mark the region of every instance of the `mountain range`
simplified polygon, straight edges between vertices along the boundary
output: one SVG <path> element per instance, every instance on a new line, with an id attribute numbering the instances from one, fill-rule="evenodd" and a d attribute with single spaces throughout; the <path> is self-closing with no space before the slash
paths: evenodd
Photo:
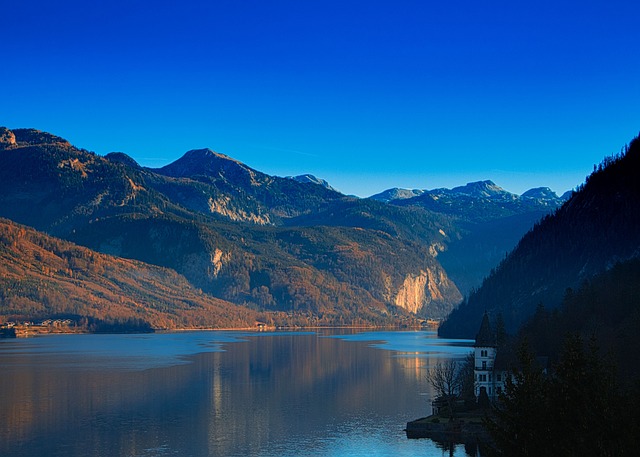
<path id="1" fill-rule="evenodd" d="M 369 198 L 404 207 L 419 207 L 435 213 L 446 215 L 453 219 L 459 231 L 459 236 L 449 240 L 447 247 L 439 256 L 440 262 L 463 295 L 468 295 L 474 287 L 478 287 L 481 282 L 515 245 L 519 240 L 539 219 L 560 207 L 570 197 L 571 191 L 559 197 L 547 187 L 533 188 L 519 196 L 503 189 L 490 180 L 470 183 L 451 189 L 441 188 L 429 190 L 390 189 Z"/>
<path id="2" fill-rule="evenodd" d="M 413 198 L 382 201 L 345 196 L 313 177 L 282 178 L 265 174 L 209 149 L 190 150 L 176 161 L 158 169 L 145 168 L 121 151 L 103 156 L 76 147 L 58 136 L 37 130 L 0 128 L 0 216 L 7 219 L 6 224 L 22 224 L 40 231 L 39 237 L 53 236 L 113 259 L 132 259 L 149 271 L 159 267 L 179 275 L 199 296 L 254 312 L 267 312 L 309 323 L 390 323 L 409 316 L 444 318 L 462 298 L 462 292 L 479 282 L 492 266 L 492 259 L 510 250 L 509 242 L 490 240 L 488 225 L 515 218 L 508 230 L 513 244 L 541 216 L 554 210 L 559 203 L 540 190 L 536 196 L 514 198 L 491 182 L 472 183 L 457 189 L 425 192 Z M 446 256 L 465 247 L 465 242 L 486 251 L 480 266 L 458 265 Z M 21 288 L 13 288 L 12 303 L 19 303 L 24 297 L 43 287 L 31 283 Z M 199 316 L 198 325 L 219 325 L 221 313 L 211 313 L 209 319 Z M 20 307 L 8 306 L 5 294 L 0 313 L 16 315 Z M 13 264 L 6 262 L 2 277 L 7 277 Z M 82 305 L 75 304 L 75 314 L 82 314 Z M 39 314 L 54 313 L 45 307 L 38 310 Z M 163 320 L 146 316 L 156 324 Z M 38 265 L 35 257 L 29 264 Z"/>

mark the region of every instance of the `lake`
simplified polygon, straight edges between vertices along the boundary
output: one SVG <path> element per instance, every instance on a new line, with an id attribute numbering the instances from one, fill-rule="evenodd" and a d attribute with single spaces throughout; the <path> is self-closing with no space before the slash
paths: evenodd
<path id="1" fill-rule="evenodd" d="M 304 456 L 467 456 L 464 445 L 455 446 L 453 452 L 428 439 L 408 440 L 403 430 L 408 421 L 431 414 L 432 391 L 425 378 L 427 367 L 446 358 L 463 358 L 471 351 L 472 341 L 439 339 L 433 331 L 350 331 L 320 330 L 312 332 L 269 332 L 259 333 L 220 331 L 184 332 L 135 335 L 55 335 L 24 339 L 0 340 L 0 456 L 252 456 L 261 457 Z"/>

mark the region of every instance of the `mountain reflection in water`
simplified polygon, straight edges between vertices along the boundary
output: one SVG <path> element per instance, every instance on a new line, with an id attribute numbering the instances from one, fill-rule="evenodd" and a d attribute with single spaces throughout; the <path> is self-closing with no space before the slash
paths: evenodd
<path id="1" fill-rule="evenodd" d="M 0 455 L 25 456 L 167 456 L 356 456 L 439 456 L 445 451 L 429 440 L 407 440 L 403 430 L 407 421 L 430 414 L 431 391 L 424 377 L 427 367 L 445 357 L 464 357 L 470 350 L 470 341 L 440 340 L 430 332 L 318 332 L 292 333 L 191 332 L 147 335 L 64 335 L 0 342 L 0 407 L 4 418 L 0 423 Z M 453 455 L 466 456 L 463 446 L 457 446 Z"/>

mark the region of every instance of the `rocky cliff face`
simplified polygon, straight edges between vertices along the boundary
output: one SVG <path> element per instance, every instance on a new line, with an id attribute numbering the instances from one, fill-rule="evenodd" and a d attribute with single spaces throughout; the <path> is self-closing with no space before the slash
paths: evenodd
<path id="1" fill-rule="evenodd" d="M 269 214 L 257 214 L 253 212 L 247 212 L 241 208 L 234 207 L 230 196 L 226 196 L 209 197 L 208 201 L 208 205 L 210 212 L 224 217 L 232 221 L 250 222 L 259 225 L 271 225 L 271 219 Z"/>
<path id="2" fill-rule="evenodd" d="M 410 312 L 415 313 L 419 312 L 425 304 L 427 296 L 427 284 L 428 276 L 426 272 L 421 271 L 419 275 L 407 275 L 395 298 L 395 302 L 396 306 L 403 308 Z"/>
<path id="3" fill-rule="evenodd" d="M 417 275 L 410 274 L 406 276 L 395 297 L 395 305 L 412 313 L 428 315 L 435 318 L 441 318 L 446 317 L 451 306 L 456 304 L 463 298 L 455 285 L 447 276 L 444 270 L 435 268 L 427 271 L 422 271 Z"/>

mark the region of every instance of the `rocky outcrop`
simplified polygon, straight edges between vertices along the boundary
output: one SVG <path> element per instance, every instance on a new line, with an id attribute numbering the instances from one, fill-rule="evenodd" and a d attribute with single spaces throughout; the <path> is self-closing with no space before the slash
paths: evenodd
<path id="1" fill-rule="evenodd" d="M 426 271 L 421 271 L 419 275 L 408 275 L 405 279 L 396 296 L 395 301 L 396 306 L 403 308 L 412 313 L 417 313 L 423 306 L 426 300 L 426 289 L 428 277 Z"/>
<path id="2" fill-rule="evenodd" d="M 224 264 L 229 262 L 231 258 L 231 253 L 226 251 L 226 253 L 216 247 L 210 255 L 211 266 L 210 269 L 210 276 L 217 277 L 221 270 Z"/>
<path id="3" fill-rule="evenodd" d="M 456 304 L 463 298 L 455 285 L 447 276 L 445 270 L 433 268 L 426 271 L 422 271 L 417 275 L 407 275 L 404 280 L 395 297 L 395 305 L 415 314 L 427 314 L 431 317 L 437 318 L 446 316 Z"/>
<path id="4" fill-rule="evenodd" d="M 4 148 L 9 147 L 16 144 L 15 134 L 10 130 L 5 127 L 0 127 L 0 148 Z"/>
<path id="5" fill-rule="evenodd" d="M 211 213 L 215 213 L 225 217 L 232 221 L 236 221 L 251 222 L 258 225 L 269 225 L 271 222 L 268 214 L 262 215 L 253 214 L 240 209 L 233 208 L 231 205 L 231 198 L 227 196 L 223 196 L 215 199 L 210 197 L 208 201 L 208 206 Z"/>

